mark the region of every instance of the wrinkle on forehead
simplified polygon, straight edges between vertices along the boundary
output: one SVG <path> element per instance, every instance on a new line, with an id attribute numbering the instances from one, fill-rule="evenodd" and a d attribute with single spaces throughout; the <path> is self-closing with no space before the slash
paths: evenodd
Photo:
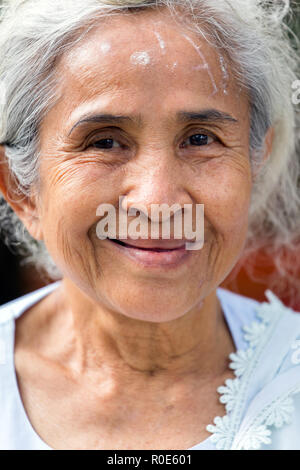
<path id="1" fill-rule="evenodd" d="M 102 26 L 94 30 L 92 34 L 62 57 L 61 68 L 58 68 L 58 74 L 64 83 L 65 91 L 71 86 L 74 94 L 80 99 L 87 100 L 109 90 L 119 94 L 119 90 L 128 90 L 130 97 L 133 88 L 140 87 L 145 97 L 154 93 L 154 88 L 168 90 L 178 88 L 178 82 L 182 82 L 181 88 L 186 88 L 203 92 L 207 96 L 230 97 L 235 84 L 233 79 L 229 84 L 229 66 L 225 53 L 224 58 L 220 58 L 220 53 L 203 39 L 185 29 L 173 24 L 167 17 L 165 21 L 154 21 L 151 17 L 146 21 L 140 17 L 138 22 L 128 22 L 126 18 L 120 17 L 117 23 L 108 24 L 108 28 Z"/>
<path id="2" fill-rule="evenodd" d="M 224 58 L 220 53 L 219 55 L 219 59 L 222 73 L 223 79 L 222 81 L 223 91 L 224 94 L 228 94 L 228 92 L 229 76 L 227 64 Z"/>

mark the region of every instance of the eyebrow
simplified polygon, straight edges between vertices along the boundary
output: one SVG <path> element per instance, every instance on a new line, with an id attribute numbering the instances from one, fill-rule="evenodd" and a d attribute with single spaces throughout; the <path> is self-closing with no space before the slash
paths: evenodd
<path id="1" fill-rule="evenodd" d="M 204 123 L 215 123 L 213 122 L 224 123 L 229 122 L 234 123 L 238 123 L 238 120 L 237 120 L 227 113 L 214 109 L 210 109 L 197 112 L 189 112 L 181 111 L 177 113 L 177 121 L 182 123 L 192 121 L 200 121 Z M 76 123 L 74 125 L 70 131 L 68 137 L 78 127 L 84 124 L 89 123 L 110 123 L 121 124 L 127 123 L 136 124 L 141 127 L 142 119 L 140 115 L 134 117 L 123 115 L 115 115 L 107 113 L 102 113 L 100 114 L 86 115 Z"/>
<path id="2" fill-rule="evenodd" d="M 222 123 L 230 122 L 233 123 L 238 123 L 238 120 L 233 117 L 227 113 L 214 109 L 208 109 L 210 110 L 205 110 L 198 112 L 179 112 L 177 116 L 179 121 L 183 122 L 196 120 L 209 123 L 217 122 Z"/>
<path id="3" fill-rule="evenodd" d="M 72 128 L 69 133 L 68 136 L 70 136 L 73 131 L 78 127 L 84 124 L 89 123 L 114 123 L 119 124 L 127 122 L 134 123 L 140 125 L 140 119 L 139 117 L 135 118 L 129 116 L 123 115 L 115 115 L 107 113 L 101 113 L 103 114 L 98 114 L 88 115 L 79 120 Z"/>

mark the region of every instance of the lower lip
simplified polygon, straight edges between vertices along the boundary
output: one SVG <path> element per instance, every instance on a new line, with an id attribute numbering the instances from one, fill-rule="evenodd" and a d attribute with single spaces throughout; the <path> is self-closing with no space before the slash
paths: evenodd
<path id="1" fill-rule="evenodd" d="M 140 249 L 121 245 L 112 241 L 108 240 L 108 242 L 129 258 L 139 264 L 143 265 L 144 267 L 171 268 L 175 268 L 185 263 L 190 256 L 191 252 L 186 250 L 184 245 L 178 249 L 166 251 L 159 251 Z"/>

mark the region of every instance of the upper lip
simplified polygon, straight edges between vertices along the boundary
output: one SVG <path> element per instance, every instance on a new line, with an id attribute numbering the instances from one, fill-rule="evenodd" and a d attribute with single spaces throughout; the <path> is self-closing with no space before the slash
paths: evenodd
<path id="1" fill-rule="evenodd" d="M 153 250 L 157 249 L 166 250 L 174 250 L 179 249 L 185 246 L 186 240 L 178 239 L 180 240 L 171 239 L 165 240 L 167 239 L 160 239 L 156 240 L 150 239 L 141 239 L 135 240 L 129 238 L 125 239 L 117 239 L 115 240 L 130 246 L 138 248 Z"/>

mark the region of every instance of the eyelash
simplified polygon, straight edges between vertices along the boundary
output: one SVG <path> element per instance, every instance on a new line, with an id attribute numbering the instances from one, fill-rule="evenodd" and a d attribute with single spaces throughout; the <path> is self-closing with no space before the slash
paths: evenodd
<path id="1" fill-rule="evenodd" d="M 203 130 L 199 130 L 187 137 L 181 145 L 180 143 L 180 148 L 186 148 L 186 146 L 184 145 L 187 141 L 193 137 L 203 135 L 201 136 L 205 136 L 209 139 L 212 139 L 212 142 L 209 143 L 204 145 L 195 145 L 194 147 L 198 148 L 199 147 L 207 147 L 213 143 L 216 142 L 220 142 L 220 141 L 214 134 L 207 132 Z M 116 148 L 121 148 L 125 149 L 128 148 L 128 144 L 123 144 L 116 138 L 112 135 L 110 134 L 106 135 L 105 135 L 101 138 L 99 138 L 93 142 L 89 143 L 87 147 L 87 149 L 91 148 L 98 148 L 94 145 L 102 141 L 106 141 L 110 140 L 119 144 L 120 145 Z M 114 149 L 112 148 L 105 149 L 101 148 L 103 149 L 98 149 L 103 151 L 108 150 L 106 151 L 111 151 Z"/>
<path id="2" fill-rule="evenodd" d="M 210 145 L 215 141 L 218 141 L 218 139 L 214 136 L 210 134 L 205 132 L 206 131 L 201 131 L 195 134 L 190 135 L 184 142 L 189 141 L 187 140 L 191 139 L 196 136 L 204 136 L 208 138 L 208 139 L 212 139 L 213 142 L 209 143 L 211 144 L 207 143 L 206 145 L 198 145 L 200 146 L 195 145 L 195 147 L 199 147 L 203 146 L 206 147 Z M 184 148 L 184 144 L 181 144 L 180 147 Z"/>

